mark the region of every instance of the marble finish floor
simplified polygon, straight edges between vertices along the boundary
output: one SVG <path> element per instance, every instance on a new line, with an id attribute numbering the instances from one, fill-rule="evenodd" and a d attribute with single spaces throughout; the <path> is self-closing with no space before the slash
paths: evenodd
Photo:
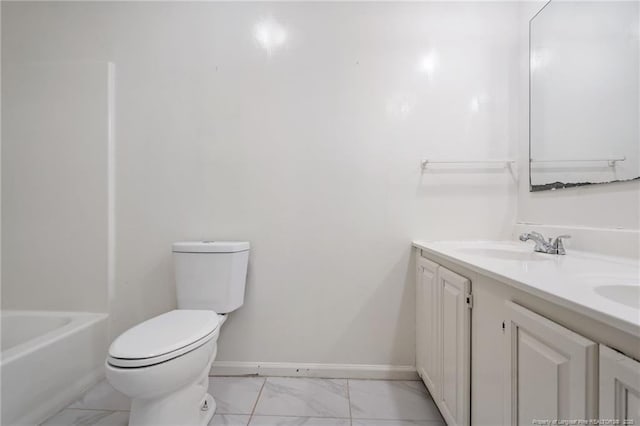
<path id="1" fill-rule="evenodd" d="M 210 377 L 209 390 L 217 402 L 217 410 L 209 426 L 370 426 L 445 426 L 444 422 L 424 385 L 419 381 L 403 381 L 260 377 Z M 127 426 L 130 404 L 126 397 L 113 389 L 106 381 L 102 381 L 91 389 L 81 398 L 48 420 L 43 425 L 69 426 L 75 425 Z"/>

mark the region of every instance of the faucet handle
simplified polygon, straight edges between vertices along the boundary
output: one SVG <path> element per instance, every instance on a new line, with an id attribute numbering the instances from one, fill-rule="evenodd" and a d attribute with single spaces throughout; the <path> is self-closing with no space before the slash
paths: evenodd
<path id="1" fill-rule="evenodd" d="M 530 239 L 537 239 L 543 241 L 545 241 L 545 237 L 541 234 L 535 231 L 529 231 L 531 232 L 526 232 L 522 233 L 519 237 L 520 240 L 524 242 L 529 240 Z"/>
<path id="2" fill-rule="evenodd" d="M 561 235 L 557 237 L 556 237 L 552 244 L 555 249 L 557 254 L 562 255 L 566 254 L 566 251 L 564 247 L 563 240 L 571 238 L 571 236 L 569 235 Z"/>
<path id="3" fill-rule="evenodd" d="M 545 240 L 545 238 L 541 233 L 534 231 L 530 231 L 529 234 L 536 237 L 542 239 L 540 240 Z"/>

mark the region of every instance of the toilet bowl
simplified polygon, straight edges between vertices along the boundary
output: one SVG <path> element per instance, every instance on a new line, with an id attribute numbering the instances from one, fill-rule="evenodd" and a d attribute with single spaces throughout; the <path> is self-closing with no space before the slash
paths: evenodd
<path id="1" fill-rule="evenodd" d="M 211 395 L 207 394 L 208 384 L 208 374 L 217 351 L 217 343 L 220 327 L 226 317 L 212 311 L 198 310 L 174 310 L 144 322 L 126 332 L 114 341 L 110 348 L 105 368 L 107 378 L 114 388 L 131 398 L 132 402 L 129 424 L 138 426 L 157 425 L 207 425 L 215 411 L 215 403 Z"/>
<path id="2" fill-rule="evenodd" d="M 242 241 L 196 241 L 174 243 L 172 248 L 175 268 L 177 309 L 148 320 L 128 330 L 113 341 L 105 365 L 107 380 L 118 390 L 132 399 L 129 426 L 148 426 L 169 425 L 192 426 L 207 425 L 215 412 L 216 405 L 212 396 L 208 394 L 208 374 L 217 352 L 217 339 L 227 314 L 243 306 L 250 244 Z"/>

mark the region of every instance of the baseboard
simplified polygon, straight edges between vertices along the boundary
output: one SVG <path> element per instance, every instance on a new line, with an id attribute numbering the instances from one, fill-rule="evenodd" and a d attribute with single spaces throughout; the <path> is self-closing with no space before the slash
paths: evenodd
<path id="1" fill-rule="evenodd" d="M 365 379 L 410 380 L 417 380 L 418 376 L 414 366 L 378 365 L 350 364 L 327 364 L 303 363 L 249 362 L 214 361 L 209 375 L 216 376 L 262 376 L 295 377 L 334 378 Z"/>

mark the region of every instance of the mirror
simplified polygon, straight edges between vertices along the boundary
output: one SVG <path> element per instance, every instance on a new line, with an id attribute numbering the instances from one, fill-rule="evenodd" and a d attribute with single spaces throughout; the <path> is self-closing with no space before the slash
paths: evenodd
<path id="1" fill-rule="evenodd" d="M 530 22 L 530 191 L 548 190 L 593 184 L 635 180 L 640 178 L 640 1 L 568 1 L 550 0 Z"/>

